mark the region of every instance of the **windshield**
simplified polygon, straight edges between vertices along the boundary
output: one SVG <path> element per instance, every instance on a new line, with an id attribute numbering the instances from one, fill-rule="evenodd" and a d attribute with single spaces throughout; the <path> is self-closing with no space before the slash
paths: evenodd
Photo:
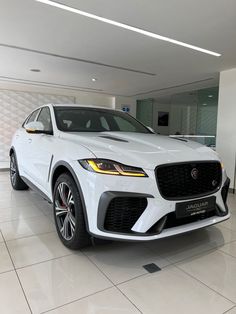
<path id="1" fill-rule="evenodd" d="M 54 107 L 56 121 L 58 129 L 65 132 L 106 132 L 104 131 L 127 132 L 151 133 L 147 128 L 135 119 L 126 113 L 120 112 L 119 111 L 93 108 L 67 107 L 58 107 Z"/>

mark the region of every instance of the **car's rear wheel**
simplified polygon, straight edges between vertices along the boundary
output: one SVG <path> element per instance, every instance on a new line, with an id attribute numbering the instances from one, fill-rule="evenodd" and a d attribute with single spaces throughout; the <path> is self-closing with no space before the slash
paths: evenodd
<path id="1" fill-rule="evenodd" d="M 60 238 L 64 245 L 69 248 L 75 250 L 87 246 L 91 244 L 90 237 L 86 229 L 86 228 L 81 198 L 77 185 L 69 173 L 64 173 L 58 177 L 54 189 L 54 199 L 53 203 L 54 211 L 54 217 L 57 231 Z"/>
<path id="2" fill-rule="evenodd" d="M 10 156 L 10 176 L 11 184 L 13 188 L 13 189 L 18 190 L 27 190 L 28 188 L 28 187 L 24 181 L 20 177 L 18 168 L 17 161 L 15 153 L 12 153 Z"/>

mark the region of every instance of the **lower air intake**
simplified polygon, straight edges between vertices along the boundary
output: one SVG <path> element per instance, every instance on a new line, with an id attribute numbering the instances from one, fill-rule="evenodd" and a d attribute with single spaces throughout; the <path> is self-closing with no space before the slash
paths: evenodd
<path id="1" fill-rule="evenodd" d="M 143 197 L 117 197 L 112 199 L 107 209 L 104 225 L 104 229 L 108 231 L 123 233 L 132 233 L 131 229 L 147 207 L 147 199 Z"/>

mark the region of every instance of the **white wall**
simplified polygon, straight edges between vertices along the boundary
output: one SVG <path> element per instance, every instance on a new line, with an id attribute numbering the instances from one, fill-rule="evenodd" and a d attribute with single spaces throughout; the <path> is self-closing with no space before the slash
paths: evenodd
<path id="1" fill-rule="evenodd" d="M 224 71 L 220 73 L 219 96 L 218 108 L 217 127 L 217 131 L 216 150 L 220 155 L 229 176 L 231 180 L 231 188 L 235 188 L 235 173 L 236 139 L 236 68 L 230 70 Z"/>
<path id="2" fill-rule="evenodd" d="M 8 82 L 4 82 L 0 81 L 0 90 L 3 89 L 7 89 L 16 91 L 33 92 L 47 94 L 56 95 L 71 96 L 75 97 L 76 101 L 76 103 L 80 104 L 89 105 L 94 105 L 112 108 L 113 104 L 113 96 L 109 95 L 96 93 L 92 92 L 82 91 L 69 89 L 57 88 L 27 84 Z"/>
<path id="3" fill-rule="evenodd" d="M 113 97 L 109 95 L 103 95 L 95 93 L 55 88 L 25 84 L 14 83 L 10 82 L 0 82 L 0 168 L 5 168 L 8 163 L 8 154 L 12 136 L 15 131 L 23 122 L 30 112 L 40 105 L 47 103 L 77 103 L 85 105 L 94 105 L 113 108 Z"/>
<path id="4" fill-rule="evenodd" d="M 37 107 L 46 103 L 74 103 L 76 98 L 72 96 L 44 94 L 42 93 L 17 91 L 0 89 L 0 162 L 4 162 L 8 161 L 9 155 L 9 150 L 11 142 L 12 137 L 16 129 L 20 127 L 30 112 L 37 108 Z"/>
<path id="5" fill-rule="evenodd" d="M 113 97 L 113 108 L 118 109 L 122 109 L 122 107 L 127 106 L 130 108 L 130 112 L 129 112 L 132 116 L 136 117 L 136 98 L 130 97 L 117 96 Z"/>
<path id="6" fill-rule="evenodd" d="M 104 95 L 93 93 L 81 92 L 77 92 L 75 98 L 76 96 L 76 104 L 91 105 L 106 107 L 111 108 L 113 107 L 113 97 L 111 96 Z"/>

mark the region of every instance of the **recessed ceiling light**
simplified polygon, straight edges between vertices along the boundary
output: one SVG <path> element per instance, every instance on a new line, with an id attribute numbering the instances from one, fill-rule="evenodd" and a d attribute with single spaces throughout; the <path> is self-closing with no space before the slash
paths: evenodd
<path id="1" fill-rule="evenodd" d="M 206 106 L 207 106 L 207 103 L 204 103 L 201 105 Z"/>
<path id="2" fill-rule="evenodd" d="M 41 70 L 39 69 L 30 69 L 30 71 L 35 72 L 41 72 Z"/>
<path id="3" fill-rule="evenodd" d="M 94 82 L 97 81 L 97 78 L 92 78 L 93 83 Z"/>
<path id="4" fill-rule="evenodd" d="M 34 0 L 42 3 L 52 6 L 71 12 L 93 19 L 119 27 L 125 29 L 147 36 L 157 39 L 165 41 L 181 46 L 214 56 L 219 57 L 221 56 L 221 54 L 189 44 L 173 39 L 163 36 L 132 26 L 125 24 L 93 14 L 84 11 L 59 3 L 55 1 L 47 0 Z"/>
<path id="5" fill-rule="evenodd" d="M 212 98 L 214 96 L 210 94 L 210 95 L 207 96 L 210 98 Z"/>

